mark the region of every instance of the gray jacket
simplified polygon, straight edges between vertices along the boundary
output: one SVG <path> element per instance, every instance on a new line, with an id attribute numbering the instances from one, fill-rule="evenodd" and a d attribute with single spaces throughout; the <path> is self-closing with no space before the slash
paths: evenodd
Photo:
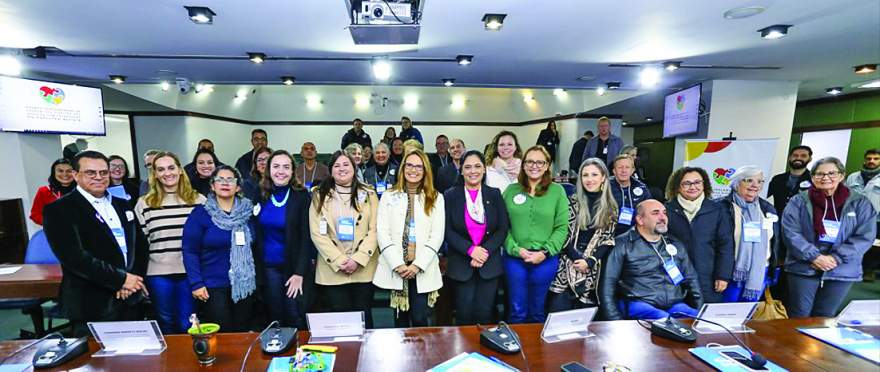
<path id="1" fill-rule="evenodd" d="M 624 143 L 620 137 L 610 134 L 607 143 L 607 148 L 608 150 L 606 160 L 606 164 L 609 168 L 614 159 L 617 157 L 624 146 Z M 581 163 L 585 160 L 591 157 L 595 157 L 600 153 L 596 153 L 603 150 L 598 148 L 600 139 L 598 135 L 589 140 L 586 145 L 581 159 Z"/>
<path id="2" fill-rule="evenodd" d="M 866 251 L 871 247 L 876 233 L 875 212 L 867 198 L 862 194 L 852 191 L 846 201 L 842 210 L 837 242 L 831 245 L 818 242 L 813 227 L 813 210 L 807 190 L 792 197 L 784 211 L 782 219 L 784 239 L 788 248 L 785 260 L 785 272 L 809 276 L 822 275 L 822 280 L 862 281 L 862 259 Z M 811 267 L 811 262 L 822 253 L 833 256 L 839 265 L 834 269 L 823 273 Z"/>

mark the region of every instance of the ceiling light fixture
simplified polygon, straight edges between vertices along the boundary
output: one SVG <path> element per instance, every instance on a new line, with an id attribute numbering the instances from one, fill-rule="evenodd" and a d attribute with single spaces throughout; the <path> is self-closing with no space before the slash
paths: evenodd
<path id="1" fill-rule="evenodd" d="M 660 81 L 660 72 L 657 68 L 650 66 L 646 66 L 641 70 L 640 75 L 640 82 L 643 89 L 649 89 L 655 87 Z"/>
<path id="2" fill-rule="evenodd" d="M 471 55 L 458 55 L 456 58 L 457 63 L 460 65 L 464 66 L 469 65 L 471 64 L 473 60 L 473 56 Z"/>
<path id="3" fill-rule="evenodd" d="M 486 30 L 496 31 L 501 29 L 503 25 L 504 20 L 507 14 L 496 14 L 488 13 L 483 16 L 482 21 L 484 22 L 484 26 Z"/>
<path id="4" fill-rule="evenodd" d="M 455 79 L 449 78 L 444 78 L 446 79 L 442 79 L 443 85 L 447 87 L 450 87 L 454 85 Z"/>
<path id="5" fill-rule="evenodd" d="M 596 89 L 596 94 L 599 96 L 603 96 L 606 92 L 606 88 L 601 86 Z"/>
<path id="6" fill-rule="evenodd" d="M 607 82 L 606 85 L 607 89 L 610 90 L 616 90 L 620 88 L 621 87 L 621 83 L 619 82 Z"/>
<path id="7" fill-rule="evenodd" d="M 0 75 L 15 76 L 19 76 L 21 73 L 22 67 L 19 61 L 15 57 L 9 56 L 0 56 Z"/>
<path id="8" fill-rule="evenodd" d="M 195 93 L 199 94 L 200 93 L 208 93 L 213 92 L 213 85 L 209 84 L 202 83 L 199 83 L 195 84 L 194 89 Z"/>
<path id="9" fill-rule="evenodd" d="M 828 88 L 826 89 L 826 93 L 832 95 L 838 95 L 842 93 L 843 92 L 843 88 L 841 87 L 831 87 L 833 88 Z"/>
<path id="10" fill-rule="evenodd" d="M 256 64 L 260 64 L 264 62 L 267 58 L 266 54 L 262 53 L 254 52 L 248 52 L 248 59 L 252 62 Z"/>
<path id="11" fill-rule="evenodd" d="M 371 62 L 373 74 L 375 79 L 381 81 L 386 81 L 390 79 L 392 72 L 392 67 L 390 63 L 386 57 L 377 57 Z"/>
<path id="12" fill-rule="evenodd" d="M 295 77 L 293 76 L 282 76 L 281 79 L 282 83 L 289 86 L 295 84 Z"/>
<path id="13" fill-rule="evenodd" d="M 628 125 L 628 122 L 626 121 L 622 121 L 622 126 L 624 126 Z"/>
<path id="14" fill-rule="evenodd" d="M 869 74 L 875 72 L 877 69 L 877 64 L 864 64 L 862 65 L 856 66 L 855 65 L 854 70 L 856 74 Z"/>
<path id="15" fill-rule="evenodd" d="M 880 88 L 880 78 L 876 80 L 870 81 L 862 83 L 856 86 L 861 89 L 876 88 Z"/>
<path id="16" fill-rule="evenodd" d="M 189 14 L 191 21 L 197 24 L 213 24 L 213 17 L 217 14 L 207 7 L 195 6 L 184 6 L 187 10 Z"/>
<path id="17" fill-rule="evenodd" d="M 682 67 L 681 66 L 682 62 L 678 61 L 668 61 L 663 63 L 663 68 L 668 71 L 675 71 Z"/>
<path id="18" fill-rule="evenodd" d="M 778 39 L 787 36 L 789 28 L 793 25 L 772 25 L 756 31 L 761 33 L 761 37 L 767 39 Z"/>
<path id="19" fill-rule="evenodd" d="M 168 81 L 161 81 L 160 83 L 160 87 L 162 91 L 167 91 L 169 90 L 171 85 L 170 84 Z"/>
<path id="20" fill-rule="evenodd" d="M 728 10 L 723 13 L 723 17 L 730 20 L 737 19 L 741 19 L 753 16 L 764 12 L 767 8 L 760 6 L 748 6 L 744 7 L 741 7 Z"/>
<path id="21" fill-rule="evenodd" d="M 653 120 L 653 118 L 649 116 L 645 118 L 645 121 L 650 122 L 654 121 Z"/>
<path id="22" fill-rule="evenodd" d="M 111 81 L 112 81 L 116 84 L 122 84 L 125 82 L 126 78 L 125 76 L 119 75 L 110 75 L 109 77 Z"/>
<path id="23" fill-rule="evenodd" d="M 553 95 L 559 97 L 563 96 L 567 94 L 567 92 L 565 89 L 561 88 L 557 88 L 553 90 Z"/>

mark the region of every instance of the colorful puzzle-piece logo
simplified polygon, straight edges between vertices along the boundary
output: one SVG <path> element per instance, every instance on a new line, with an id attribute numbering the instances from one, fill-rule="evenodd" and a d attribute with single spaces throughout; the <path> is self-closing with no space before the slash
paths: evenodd
<path id="1" fill-rule="evenodd" d="M 42 86 L 39 90 L 40 96 L 48 103 L 56 105 L 61 104 L 65 98 L 65 92 L 59 88 L 54 88 L 46 86 Z"/>
<path id="2" fill-rule="evenodd" d="M 726 169 L 722 168 L 716 168 L 712 174 L 712 177 L 715 182 L 720 185 L 726 186 L 730 184 L 730 177 L 734 174 L 735 170 L 734 168 L 730 168 Z"/>
<path id="3" fill-rule="evenodd" d="M 676 108 L 680 111 L 684 109 L 685 100 L 685 96 L 683 95 L 678 95 L 676 98 Z"/>

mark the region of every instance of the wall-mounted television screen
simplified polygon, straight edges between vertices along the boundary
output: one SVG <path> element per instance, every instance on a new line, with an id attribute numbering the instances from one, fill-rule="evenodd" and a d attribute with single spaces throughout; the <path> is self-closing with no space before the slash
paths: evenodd
<path id="1" fill-rule="evenodd" d="M 685 134 L 690 134 L 698 131 L 699 115 L 699 111 L 701 96 L 701 84 L 691 87 L 665 97 L 663 131 L 663 137 L 667 138 Z"/>
<path id="2" fill-rule="evenodd" d="M 8 77 L 0 77 L 0 130 L 11 132 L 53 133 L 87 135 L 105 135 L 105 127 L 102 92 L 99 88 L 87 87 Z"/>

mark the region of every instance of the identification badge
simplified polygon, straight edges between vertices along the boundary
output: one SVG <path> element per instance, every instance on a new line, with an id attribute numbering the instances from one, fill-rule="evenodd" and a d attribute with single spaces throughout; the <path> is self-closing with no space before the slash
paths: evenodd
<path id="1" fill-rule="evenodd" d="M 389 175 L 394 176 L 396 174 L 396 170 L 392 168 L 388 170 Z"/>
<path id="2" fill-rule="evenodd" d="M 526 197 L 524 194 L 520 193 L 521 194 L 517 194 L 513 199 L 514 203 L 518 205 L 521 205 L 525 203 L 527 198 Z"/>
<path id="3" fill-rule="evenodd" d="M 799 185 L 800 188 L 802 189 L 806 189 L 810 187 L 811 185 L 810 181 L 802 181 Z"/>
<path id="4" fill-rule="evenodd" d="M 304 185 L 305 189 L 310 192 L 311 192 L 312 184 L 312 182 L 306 182 Z"/>
<path id="5" fill-rule="evenodd" d="M 640 187 L 635 187 L 634 189 L 633 187 L 632 193 L 636 196 L 642 196 L 644 192 L 642 188 Z"/>
<path id="6" fill-rule="evenodd" d="M 367 199 L 367 193 L 363 191 L 359 191 L 358 196 L 358 202 L 361 204 L 365 203 Z"/>
<path id="7" fill-rule="evenodd" d="M 835 243 L 837 240 L 840 227 L 840 221 L 829 220 L 823 219 L 822 223 L 825 229 L 825 234 L 820 236 L 820 241 L 827 243 Z"/>
<path id="8" fill-rule="evenodd" d="M 134 219 L 134 215 L 132 211 L 125 211 L 125 213 L 127 221 L 132 221 Z"/>
<path id="9" fill-rule="evenodd" d="M 258 216 L 261 210 L 261 205 L 259 204 L 255 204 L 253 208 L 253 214 L 254 216 Z"/>
<path id="10" fill-rule="evenodd" d="M 626 225 L 628 226 L 632 224 L 632 220 L 634 213 L 634 212 L 633 208 L 626 207 L 622 207 L 620 211 L 618 222 L 620 224 Z"/>
<path id="11" fill-rule="evenodd" d="M 326 219 L 322 216 L 319 223 L 319 234 L 322 235 L 327 235 L 328 224 Z"/>
<path id="12" fill-rule="evenodd" d="M 244 246 L 246 242 L 245 239 L 245 235 L 243 231 L 236 231 L 235 234 L 235 244 L 240 246 Z"/>
<path id="13" fill-rule="evenodd" d="M 122 228 L 112 228 L 111 230 L 120 248 L 122 248 L 126 247 L 126 243 L 125 236 L 124 232 Z"/>
<path id="14" fill-rule="evenodd" d="M 671 259 L 664 262 L 664 268 L 668 275 L 674 285 L 680 284 L 684 279 L 683 275 L 681 273 L 674 260 Z"/>
<path id="15" fill-rule="evenodd" d="M 677 247 L 672 244 L 666 244 L 665 249 L 666 251 L 670 256 L 674 256 L 678 253 L 677 248 Z"/>
<path id="16" fill-rule="evenodd" d="M 409 223 L 409 230 L 408 239 L 410 243 L 415 243 L 416 241 L 416 226 L 415 221 L 413 218 Z"/>
<path id="17" fill-rule="evenodd" d="M 607 147 L 608 146 L 604 147 L 602 153 L 607 155 L 608 153 L 608 149 Z"/>
<path id="18" fill-rule="evenodd" d="M 377 194 L 381 195 L 386 191 L 387 187 L 387 183 L 382 181 L 377 181 L 375 185 L 376 190 Z"/>
<path id="19" fill-rule="evenodd" d="M 340 241 L 354 241 L 354 221 L 353 217 L 339 217 L 337 223 L 337 236 Z"/>
<path id="20" fill-rule="evenodd" d="M 743 225 L 742 235 L 745 242 L 761 243 L 761 234 L 762 226 L 760 222 L 748 222 Z"/>

